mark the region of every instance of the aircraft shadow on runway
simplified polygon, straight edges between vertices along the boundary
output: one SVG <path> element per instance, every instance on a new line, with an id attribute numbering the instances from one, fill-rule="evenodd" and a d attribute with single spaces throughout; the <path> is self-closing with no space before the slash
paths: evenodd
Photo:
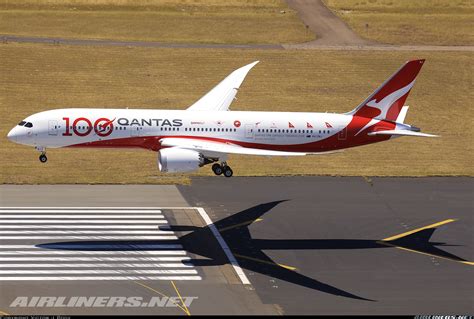
<path id="1" fill-rule="evenodd" d="M 365 301 L 375 301 L 370 299 L 364 298 L 301 274 L 290 267 L 276 263 L 262 251 L 267 250 L 322 250 L 326 249 L 337 250 L 385 248 L 396 247 L 433 256 L 459 261 L 465 261 L 464 259 L 437 248 L 436 246 L 449 246 L 444 243 L 428 241 L 437 228 L 424 228 L 390 240 L 331 239 L 253 239 L 248 227 L 276 206 L 286 200 L 281 200 L 257 205 L 220 220 L 214 223 L 235 257 L 242 268 L 305 287 L 338 296 Z M 168 226 L 171 230 L 184 233 L 175 243 L 180 243 L 189 252 L 204 257 L 185 261 L 196 266 L 216 266 L 231 263 L 217 244 L 212 245 L 208 243 L 215 242 L 215 238 L 208 226 L 203 227 L 179 225 L 174 226 Z M 71 250 L 162 250 L 162 245 L 173 243 L 173 241 L 155 240 L 151 241 L 85 241 L 49 243 L 36 245 L 41 248 Z"/>

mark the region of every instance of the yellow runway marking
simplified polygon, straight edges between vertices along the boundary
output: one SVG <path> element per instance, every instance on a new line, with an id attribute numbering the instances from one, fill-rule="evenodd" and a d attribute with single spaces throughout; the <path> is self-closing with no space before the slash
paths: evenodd
<path id="1" fill-rule="evenodd" d="M 388 242 L 416 233 L 423 230 L 433 228 L 449 223 L 456 221 L 456 219 L 448 219 L 443 221 L 436 223 L 407 232 L 390 237 L 378 241 L 378 243 L 397 248 L 403 250 L 411 252 L 429 256 L 438 258 L 457 262 L 473 266 L 474 262 L 468 261 L 464 261 L 455 259 L 448 257 L 436 255 L 420 251 L 399 246 L 393 244 Z"/>
<path id="2" fill-rule="evenodd" d="M 173 299 L 157 290 L 145 284 L 135 281 L 135 283 L 143 287 L 160 295 L 167 298 L 179 308 L 188 315 L 190 315 L 189 311 L 185 305 L 186 308 L 184 308 L 173 300 Z"/>
<path id="3" fill-rule="evenodd" d="M 456 221 L 456 219 L 449 219 L 440 222 L 423 227 L 410 231 L 400 234 L 390 237 L 381 240 L 384 241 L 390 241 L 398 239 L 412 234 L 423 230 L 433 228 L 449 223 Z"/>
<path id="4" fill-rule="evenodd" d="M 255 220 L 250 220 L 245 222 L 230 226 L 217 229 L 221 232 L 223 232 L 240 226 L 247 225 L 248 225 L 254 222 L 258 222 L 264 220 L 259 218 Z"/>
<path id="5" fill-rule="evenodd" d="M 258 262 L 272 265 L 277 266 L 279 266 L 292 271 L 296 271 L 297 269 L 297 268 L 290 266 L 282 264 L 276 263 L 271 262 L 255 258 L 247 256 L 236 254 L 233 255 L 240 258 L 241 258 L 250 260 Z"/>
<path id="6" fill-rule="evenodd" d="M 189 317 L 191 314 L 189 310 L 183 300 L 176 286 L 172 280 L 171 282 L 172 284 L 181 301 L 181 302 L 185 309 L 185 311 Z"/>
<path id="7" fill-rule="evenodd" d="M 379 243 L 402 250 L 404 250 L 410 252 L 416 253 L 424 255 L 438 258 L 447 260 L 461 263 L 469 265 L 474 265 L 474 262 L 464 261 L 459 260 L 447 257 L 436 255 L 420 251 L 407 248 L 391 244 L 392 243 L 382 242 L 384 241 L 379 241 Z"/>

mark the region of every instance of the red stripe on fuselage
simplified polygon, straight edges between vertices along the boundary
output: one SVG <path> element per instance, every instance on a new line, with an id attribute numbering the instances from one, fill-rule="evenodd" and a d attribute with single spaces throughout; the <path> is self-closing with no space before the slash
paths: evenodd
<path id="1" fill-rule="evenodd" d="M 388 140 L 391 136 L 368 136 L 366 133 L 370 131 L 383 130 L 391 130 L 395 128 L 395 123 L 382 121 L 368 128 L 356 136 L 359 130 L 367 124 L 371 119 L 360 117 L 354 117 L 347 127 L 347 134 L 345 139 L 340 140 L 337 133 L 325 139 L 318 141 L 306 143 L 278 145 L 272 144 L 259 143 L 212 137 L 202 136 L 189 136 L 185 135 L 171 136 L 150 136 L 132 137 L 112 139 L 91 142 L 72 145 L 68 147 L 125 148 L 141 148 L 154 151 L 158 151 L 162 148 L 158 140 L 164 138 L 175 138 L 194 139 L 239 145 L 243 147 L 268 150 L 292 152 L 323 152 L 369 144 Z"/>

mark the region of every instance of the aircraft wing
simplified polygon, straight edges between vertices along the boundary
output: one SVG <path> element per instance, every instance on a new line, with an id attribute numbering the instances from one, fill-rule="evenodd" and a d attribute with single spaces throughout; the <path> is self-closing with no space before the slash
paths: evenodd
<path id="1" fill-rule="evenodd" d="M 210 157 L 221 154 L 233 154 L 250 155 L 273 156 L 303 156 L 307 153 L 297 152 L 293 152 L 275 151 L 244 147 L 239 145 L 227 142 L 209 141 L 193 138 L 164 138 L 160 140 L 161 146 L 168 147 L 174 147 L 198 151 L 203 154 Z"/>
<path id="2" fill-rule="evenodd" d="M 387 131 L 382 131 L 370 132 L 367 134 L 371 136 L 376 135 L 384 135 L 403 136 L 408 136 L 427 137 L 437 137 L 439 136 L 425 133 L 417 132 L 406 130 L 385 130 Z"/>
<path id="3" fill-rule="evenodd" d="M 252 67 L 256 65 L 259 61 L 255 61 L 234 71 L 223 80 L 216 86 L 187 109 L 193 111 L 227 111 L 234 99 L 241 84 Z"/>

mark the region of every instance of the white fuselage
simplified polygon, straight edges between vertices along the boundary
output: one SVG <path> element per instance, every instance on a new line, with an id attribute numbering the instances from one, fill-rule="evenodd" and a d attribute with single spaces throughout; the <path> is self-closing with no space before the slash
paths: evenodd
<path id="1" fill-rule="evenodd" d="M 188 137 L 220 140 L 235 144 L 248 143 L 258 148 L 285 149 L 297 145 L 310 144 L 325 140 L 341 132 L 352 121 L 352 116 L 340 114 L 289 112 L 248 112 L 234 111 L 222 112 L 170 110 L 122 109 L 95 109 L 76 108 L 72 109 L 57 109 L 34 114 L 24 120 L 33 124 L 31 128 L 17 127 L 16 130 L 30 130 L 31 134 L 17 134 L 24 139 L 16 142 L 43 148 L 53 148 L 75 146 L 134 147 L 143 147 L 159 151 L 160 144 L 143 146 L 140 142 L 150 138 L 177 137 Z M 326 151 L 324 149 L 307 149 L 308 152 Z M 342 134 L 339 139 L 346 139 Z"/>

